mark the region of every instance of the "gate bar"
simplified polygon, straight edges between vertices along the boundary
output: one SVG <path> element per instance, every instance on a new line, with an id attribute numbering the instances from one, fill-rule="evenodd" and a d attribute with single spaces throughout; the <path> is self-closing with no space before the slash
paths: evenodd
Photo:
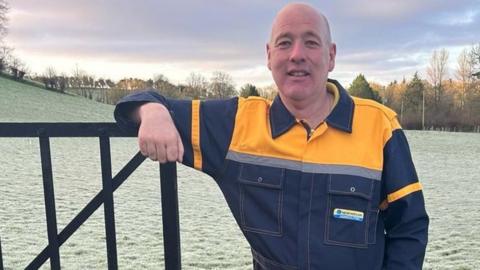
<path id="1" fill-rule="evenodd" d="M 49 138 L 40 134 L 39 138 L 40 142 L 40 146 L 42 169 L 44 191 L 44 195 L 46 214 L 47 224 L 48 242 L 49 240 L 50 261 L 51 269 L 55 270 L 60 269 L 60 265 L 59 246 L 57 235 L 57 225 L 55 205 L 55 201 L 53 181 L 51 158 L 50 149 Z"/>
<path id="2" fill-rule="evenodd" d="M 181 270 L 181 264 L 180 236 L 179 225 L 178 195 L 177 186 L 177 177 L 176 162 L 170 162 L 165 164 L 160 165 L 161 196 L 162 206 L 163 237 L 164 241 L 164 250 L 165 270 Z"/>
<path id="3" fill-rule="evenodd" d="M 105 136 L 100 136 L 100 143 L 101 166 L 102 174 L 103 195 L 104 207 L 105 231 L 106 232 L 108 267 L 109 270 L 113 270 L 118 269 L 117 256 L 115 221 L 114 210 L 113 189 L 111 163 L 110 142 L 109 137 Z"/>
<path id="4" fill-rule="evenodd" d="M 59 244 L 61 245 L 65 243 L 66 241 L 101 205 L 103 202 L 103 190 L 101 190 L 68 224 L 60 233 L 58 236 Z M 117 174 L 113 179 L 113 190 L 115 191 L 140 165 L 146 158 L 139 152 L 138 152 Z M 26 268 L 27 270 L 40 268 L 47 259 L 49 258 L 48 255 L 49 246 L 46 246 L 37 256 Z"/>

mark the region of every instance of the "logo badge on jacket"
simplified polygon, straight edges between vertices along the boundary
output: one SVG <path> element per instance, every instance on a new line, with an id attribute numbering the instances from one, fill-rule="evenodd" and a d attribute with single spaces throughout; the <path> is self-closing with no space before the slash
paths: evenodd
<path id="1" fill-rule="evenodd" d="M 333 211 L 333 215 L 335 218 L 344 219 L 355 221 L 362 222 L 364 217 L 364 213 L 363 212 L 345 209 L 335 208 Z"/>

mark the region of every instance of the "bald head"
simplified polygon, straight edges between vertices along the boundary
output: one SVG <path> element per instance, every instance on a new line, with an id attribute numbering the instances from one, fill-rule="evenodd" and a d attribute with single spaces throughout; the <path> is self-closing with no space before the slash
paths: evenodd
<path id="1" fill-rule="evenodd" d="M 326 87 L 329 73 L 335 68 L 336 44 L 332 42 L 328 22 L 324 15 L 310 5 L 299 3 L 293 3 L 287 5 L 279 11 L 273 22 L 270 42 L 266 44 L 267 58 L 267 65 L 278 88 L 280 97 L 290 111 L 293 107 L 304 109 L 308 107 L 313 111 L 317 111 L 318 108 L 323 107 L 328 99 Z"/>
<path id="2" fill-rule="evenodd" d="M 274 34 L 279 32 L 282 27 L 289 24 L 299 24 L 297 23 L 313 24 L 317 26 L 323 36 L 323 40 L 329 45 L 330 45 L 332 41 L 330 29 L 328 21 L 325 16 L 316 9 L 308 4 L 302 3 L 290 3 L 283 7 L 277 14 L 274 20 L 272 25 L 272 29 L 270 39 L 271 44 L 274 38 Z"/>

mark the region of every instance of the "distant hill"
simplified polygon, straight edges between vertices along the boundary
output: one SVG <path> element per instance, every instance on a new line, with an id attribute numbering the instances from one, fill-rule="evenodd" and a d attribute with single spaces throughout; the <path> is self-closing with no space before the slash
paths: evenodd
<path id="1" fill-rule="evenodd" d="M 114 106 L 96 102 L 81 97 L 57 93 L 33 86 L 21 83 L 4 77 L 0 77 L 0 122 L 110 122 L 114 121 L 113 116 Z"/>

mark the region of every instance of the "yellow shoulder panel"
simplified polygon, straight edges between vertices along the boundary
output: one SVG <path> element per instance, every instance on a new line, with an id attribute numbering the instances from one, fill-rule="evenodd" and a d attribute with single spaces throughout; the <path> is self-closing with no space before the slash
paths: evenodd
<path id="1" fill-rule="evenodd" d="M 398 121 L 396 112 L 384 105 L 372 100 L 355 97 L 353 97 L 355 104 L 355 113 L 361 115 L 360 120 L 363 121 L 368 121 L 370 117 L 374 116 L 378 122 L 383 123 L 383 140 L 384 144 L 389 140 L 391 136 L 393 131 L 401 128 L 401 127 Z M 366 115 L 369 118 L 365 118 Z"/>
<path id="2" fill-rule="evenodd" d="M 348 165 L 357 166 L 370 169 L 381 170 L 383 166 L 383 147 L 390 138 L 393 130 L 398 126 L 394 112 L 382 105 L 372 101 L 354 98 L 355 104 L 355 111 L 353 116 L 352 133 L 345 132 L 330 126 L 325 122 L 316 129 L 309 141 L 305 129 L 300 123 L 295 123 L 287 132 L 276 138 L 272 139 L 269 117 L 271 101 L 260 98 L 239 99 L 238 108 L 233 136 L 229 150 L 239 153 L 250 154 L 258 156 L 277 158 L 319 164 Z"/>

